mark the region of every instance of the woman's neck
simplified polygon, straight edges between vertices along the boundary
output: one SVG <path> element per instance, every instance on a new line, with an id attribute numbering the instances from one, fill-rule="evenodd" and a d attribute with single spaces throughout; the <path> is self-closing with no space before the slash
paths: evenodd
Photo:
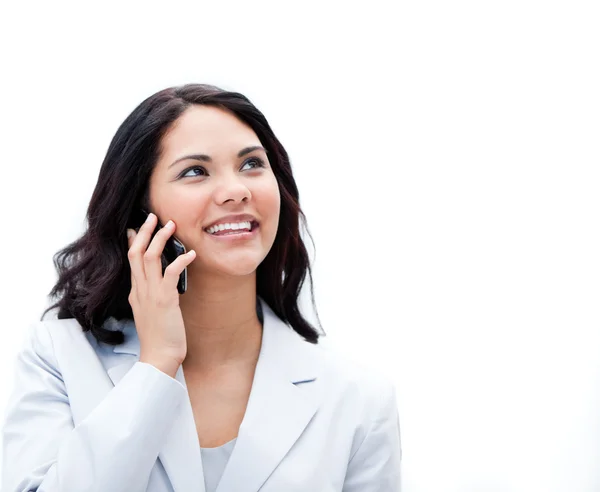
<path id="1" fill-rule="evenodd" d="M 255 365 L 259 355 L 262 338 L 262 326 L 257 314 L 256 277 L 255 273 L 246 277 L 215 277 L 209 278 L 205 275 L 201 276 L 202 281 L 192 277 L 188 277 L 188 290 L 180 298 L 180 305 L 187 336 L 187 355 L 183 366 L 199 371 L 208 371 L 228 366 Z"/>

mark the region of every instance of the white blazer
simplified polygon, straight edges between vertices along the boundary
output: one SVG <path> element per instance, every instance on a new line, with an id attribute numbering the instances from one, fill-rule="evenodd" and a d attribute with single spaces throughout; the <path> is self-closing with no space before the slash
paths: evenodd
<path id="1" fill-rule="evenodd" d="M 73 319 L 38 321 L 30 327 L 27 342 L 17 358 L 15 386 L 7 409 L 2 434 L 3 459 L 2 492 L 137 492 L 205 492 L 200 448 L 182 366 L 174 379 L 149 364 L 139 362 L 139 342 L 133 321 L 108 318 L 106 326 L 125 331 L 125 343 L 116 347 L 99 343 Z M 262 343 L 246 412 L 232 453 L 216 492 L 399 492 L 401 454 L 398 411 L 394 386 L 385 378 L 347 360 L 326 347 L 308 343 L 278 317 L 261 298 L 264 317 Z"/>

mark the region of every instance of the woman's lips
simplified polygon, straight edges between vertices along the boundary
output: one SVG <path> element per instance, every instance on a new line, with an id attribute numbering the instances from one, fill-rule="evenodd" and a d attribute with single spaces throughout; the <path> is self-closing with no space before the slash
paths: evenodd
<path id="1" fill-rule="evenodd" d="M 212 234 L 205 231 L 210 237 L 216 240 L 225 241 L 241 241 L 250 239 L 256 236 L 259 225 L 258 223 L 253 223 L 251 231 L 243 230 L 229 230 L 219 231 L 218 233 Z"/>

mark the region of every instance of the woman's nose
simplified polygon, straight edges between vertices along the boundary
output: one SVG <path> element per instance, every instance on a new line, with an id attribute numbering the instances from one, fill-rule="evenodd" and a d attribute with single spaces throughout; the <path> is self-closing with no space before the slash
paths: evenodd
<path id="1" fill-rule="evenodd" d="M 220 205 L 229 201 L 240 202 L 249 200 L 251 197 L 250 189 L 238 178 L 226 178 L 215 192 L 215 199 Z"/>

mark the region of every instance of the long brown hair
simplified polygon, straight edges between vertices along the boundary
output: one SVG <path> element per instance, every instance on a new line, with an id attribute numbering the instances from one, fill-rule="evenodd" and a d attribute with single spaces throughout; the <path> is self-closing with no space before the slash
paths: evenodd
<path id="1" fill-rule="evenodd" d="M 223 90 L 212 85 L 190 84 L 163 90 L 144 100 L 121 124 L 111 142 L 99 173 L 98 179 L 87 210 L 87 229 L 81 237 L 54 255 L 54 263 L 58 273 L 58 280 L 48 295 L 58 301 L 45 310 L 41 318 L 50 310 L 58 307 L 58 319 L 75 318 L 85 331 L 90 331 L 98 341 L 114 345 L 123 343 L 123 332 L 105 329 L 101 326 L 108 317 L 134 319 L 128 297 L 131 287 L 127 247 L 126 229 L 131 226 L 132 215 L 139 207 L 148 209 L 148 184 L 159 155 L 161 138 L 182 113 L 191 105 L 210 105 L 227 109 L 252 128 L 267 151 L 271 165 L 279 186 L 281 203 L 278 231 L 272 248 L 257 270 L 257 293 L 278 316 L 309 342 L 318 343 L 319 333 L 301 314 L 298 304 L 301 289 L 308 273 L 312 305 L 316 311 L 309 255 L 300 233 L 301 223 L 310 236 L 304 215 L 299 204 L 299 193 L 293 176 L 288 154 L 271 129 L 264 115 L 243 94 Z"/>

